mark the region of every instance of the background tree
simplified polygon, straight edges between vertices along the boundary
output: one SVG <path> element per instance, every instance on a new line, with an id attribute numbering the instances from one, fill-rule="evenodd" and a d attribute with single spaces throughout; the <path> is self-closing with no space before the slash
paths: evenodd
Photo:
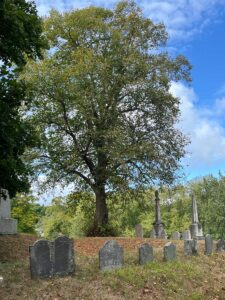
<path id="1" fill-rule="evenodd" d="M 1 62 L 0 69 L 0 188 L 8 189 L 11 196 L 14 196 L 17 191 L 27 191 L 29 186 L 28 181 L 28 171 L 21 157 L 28 145 L 34 146 L 34 140 L 30 124 L 22 119 L 20 112 L 22 102 L 26 104 L 29 100 L 25 93 L 25 86 L 23 82 L 18 83 L 17 79 L 19 71 L 26 61 L 26 56 L 34 59 L 41 56 L 41 48 L 46 47 L 46 41 L 41 37 L 42 29 L 41 21 L 37 14 L 36 8 L 34 2 L 27 2 L 24 0 L 2 0 L 0 3 L 0 58 Z"/>
<path id="2" fill-rule="evenodd" d="M 43 61 L 29 64 L 24 77 L 30 86 L 33 99 L 31 122 L 37 125 L 43 145 L 38 151 L 35 166 L 39 165 L 48 176 L 49 180 L 67 183 L 72 182 L 93 191 L 96 199 L 95 229 L 108 224 L 107 191 L 125 189 L 129 187 L 147 186 L 157 180 L 168 182 L 173 181 L 180 159 L 184 154 L 185 138 L 175 127 L 179 113 L 179 99 L 173 97 L 169 91 L 171 80 L 189 79 L 189 64 L 183 56 L 179 56 L 174 59 L 167 54 L 160 51 L 167 41 L 167 34 L 162 24 L 153 24 L 151 20 L 144 17 L 140 9 L 131 1 L 119 2 L 114 10 L 92 7 L 61 14 L 53 10 L 45 23 L 46 34 L 53 51 L 47 53 Z"/>
<path id="3" fill-rule="evenodd" d="M 12 200 L 12 207 L 11 211 L 12 217 L 17 219 L 18 221 L 18 231 L 20 232 L 31 233 L 35 233 L 36 231 L 36 225 L 40 219 L 40 218 L 44 216 L 45 211 L 45 207 L 37 203 L 37 199 L 31 195 L 17 194 Z"/>

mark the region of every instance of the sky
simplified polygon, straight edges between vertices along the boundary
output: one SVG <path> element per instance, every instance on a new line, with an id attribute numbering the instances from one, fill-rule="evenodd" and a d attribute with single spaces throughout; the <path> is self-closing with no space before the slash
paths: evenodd
<path id="1" fill-rule="evenodd" d="M 184 171 L 186 175 L 185 179 L 191 179 L 209 174 L 218 175 L 219 170 L 225 176 L 225 120 L 224 116 L 225 110 L 225 0 L 137 0 L 136 2 L 142 9 L 145 16 L 151 19 L 155 22 L 163 22 L 166 26 L 169 35 L 169 39 L 167 49 L 172 55 L 182 54 L 187 58 L 193 67 L 191 75 L 193 80 L 189 85 L 182 83 L 172 83 L 171 88 L 171 93 L 180 98 L 181 102 L 180 108 L 181 112 L 180 120 L 178 125 L 181 129 L 189 138 L 191 142 L 186 149 L 188 153 L 183 161 Z M 52 8 L 63 11 L 82 8 L 93 5 L 112 8 L 117 1 L 113 0 L 36 0 L 37 9 L 40 16 L 47 16 L 50 9 Z"/>

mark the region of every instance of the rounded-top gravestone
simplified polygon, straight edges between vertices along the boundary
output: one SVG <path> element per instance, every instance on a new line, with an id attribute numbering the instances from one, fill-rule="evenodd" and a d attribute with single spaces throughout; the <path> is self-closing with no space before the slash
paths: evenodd
<path id="1" fill-rule="evenodd" d="M 225 250 L 225 241 L 222 239 L 221 239 L 217 241 L 216 248 L 217 252 L 224 252 Z"/>
<path id="2" fill-rule="evenodd" d="M 172 233 L 171 239 L 174 240 L 180 240 L 180 232 L 176 231 Z"/>
<path id="3" fill-rule="evenodd" d="M 30 255 L 30 265 L 31 277 L 34 278 L 38 277 L 43 278 L 51 277 L 53 275 L 52 273 L 52 269 L 51 254 L 50 256 L 52 246 L 50 242 L 46 240 L 42 239 L 35 242 L 34 245 L 29 247 Z"/>
<path id="4" fill-rule="evenodd" d="M 170 242 L 168 242 L 164 247 L 164 260 L 167 261 L 171 261 L 176 260 L 176 245 Z"/>
<path id="5" fill-rule="evenodd" d="M 189 240 L 184 240 L 184 251 L 185 255 L 197 255 L 198 253 L 197 244 L 197 240 L 195 239 L 191 240 L 193 239 Z"/>
<path id="6" fill-rule="evenodd" d="M 139 247 L 139 264 L 142 265 L 143 265 L 149 262 L 153 261 L 154 257 L 153 259 L 153 247 L 147 243 L 144 244 Z"/>
<path id="7" fill-rule="evenodd" d="M 70 275 L 74 274 L 75 269 L 74 262 L 74 247 L 73 240 L 65 236 L 60 236 L 54 240 L 54 252 L 53 269 L 54 275 L 64 276 L 66 275 Z"/>
<path id="8" fill-rule="evenodd" d="M 207 234 L 205 237 L 205 254 L 207 255 L 211 255 L 213 251 L 213 242 L 212 238 L 210 234 Z"/>
<path id="9" fill-rule="evenodd" d="M 135 233 L 137 238 L 143 238 L 143 229 L 141 224 L 137 224 L 135 227 Z"/>
<path id="10" fill-rule="evenodd" d="M 107 270 L 119 268 L 123 266 L 124 256 L 123 252 L 123 248 L 114 240 L 108 240 L 100 250 L 99 253 L 99 265 L 100 269 L 105 270 Z"/>

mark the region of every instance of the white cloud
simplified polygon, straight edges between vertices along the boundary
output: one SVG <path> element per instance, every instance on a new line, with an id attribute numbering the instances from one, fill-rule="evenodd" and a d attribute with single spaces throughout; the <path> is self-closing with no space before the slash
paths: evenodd
<path id="1" fill-rule="evenodd" d="M 222 84 L 222 85 L 218 90 L 216 94 L 217 95 L 221 96 L 222 94 L 222 96 L 225 95 L 225 83 Z"/>
<path id="2" fill-rule="evenodd" d="M 201 31 L 207 24 L 215 20 L 215 16 L 217 16 L 221 12 L 221 8 L 225 9 L 225 2 L 221 0 L 163 0 L 158 1 L 152 0 L 153 1 L 144 0 L 140 2 L 144 8 L 145 14 L 151 18 L 155 21 L 165 23 L 168 29 L 169 34 L 171 38 L 180 39 L 186 39 Z"/>
<path id="3" fill-rule="evenodd" d="M 205 107 L 197 107 L 197 96 L 192 88 L 184 86 L 182 83 L 173 83 L 171 87 L 171 93 L 175 96 L 180 98 L 181 102 L 180 106 L 181 112 L 181 118 L 178 127 L 186 134 L 190 137 L 191 143 L 187 148 L 189 153 L 184 162 L 189 165 L 189 169 L 193 172 L 198 171 L 198 172 L 205 171 L 210 172 L 210 169 L 215 170 L 220 168 L 225 161 L 225 130 L 218 120 L 220 119 L 215 119 L 216 110 L 215 108 L 217 104 L 215 102 L 215 107 L 211 108 L 214 113 L 210 115 Z M 225 98 L 222 106 L 225 108 Z"/>
<path id="4" fill-rule="evenodd" d="M 195 34 L 201 32 L 206 25 L 217 20 L 218 16 L 225 8 L 225 0 L 140 0 L 135 2 L 143 8 L 144 14 L 155 22 L 163 22 L 167 26 L 169 34 L 172 39 L 181 40 L 189 38 Z M 113 0 L 104 1 L 102 0 L 51 0 L 36 0 L 37 7 L 40 15 L 45 16 L 52 7 L 60 11 L 63 11 L 76 8 L 83 8 L 92 5 L 107 7 L 112 7 L 119 1 Z"/>
<path id="5" fill-rule="evenodd" d="M 218 99 L 217 98 L 215 106 L 217 115 L 222 116 L 220 115 L 224 116 L 225 108 L 225 97 L 223 97 Z"/>

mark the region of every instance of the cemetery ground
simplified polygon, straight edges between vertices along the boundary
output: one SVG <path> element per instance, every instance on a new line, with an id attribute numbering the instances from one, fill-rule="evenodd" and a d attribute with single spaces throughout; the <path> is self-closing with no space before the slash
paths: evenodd
<path id="1" fill-rule="evenodd" d="M 120 269 L 106 272 L 100 271 L 98 265 L 98 252 L 105 242 L 105 241 L 113 238 L 83 238 L 75 240 L 75 252 L 76 272 L 73 277 L 66 277 L 34 280 L 30 279 L 28 246 L 33 244 L 37 237 L 26 234 L 20 234 L 13 236 L 0 236 L 0 275 L 3 276 L 4 280 L 0 287 L 0 299 L 50 299 L 54 300 L 63 299 L 103 299 L 176 299 L 180 300 L 185 299 L 225 299 L 225 253 L 215 253 L 211 256 L 204 255 L 204 241 L 199 241 L 199 256 L 185 256 L 183 252 L 183 241 L 173 241 L 177 247 L 177 261 L 173 262 L 163 262 L 163 247 L 166 243 L 165 240 L 129 238 L 115 238 L 124 249 L 125 259 L 124 267 Z M 138 266 L 138 247 L 145 242 L 149 242 L 153 246 L 154 250 L 155 261 L 144 266 Z"/>

